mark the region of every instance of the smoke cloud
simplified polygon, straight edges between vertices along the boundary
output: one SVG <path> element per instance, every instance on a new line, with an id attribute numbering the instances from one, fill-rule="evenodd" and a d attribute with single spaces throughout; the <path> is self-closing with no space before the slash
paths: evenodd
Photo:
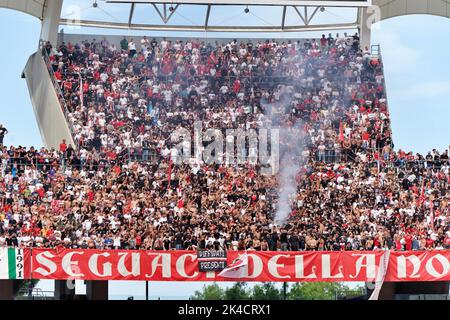
<path id="1" fill-rule="evenodd" d="M 291 204 L 297 193 L 297 182 L 296 178 L 299 168 L 299 163 L 301 160 L 301 152 L 302 148 L 300 144 L 299 132 L 300 122 L 296 122 L 291 128 L 283 128 L 280 132 L 280 141 L 282 141 L 280 147 L 280 168 L 278 188 L 278 193 L 279 197 L 275 217 L 275 222 L 281 225 L 285 224 L 291 212 Z"/>
<path id="2" fill-rule="evenodd" d="M 280 170 L 278 174 L 278 189 L 277 187 L 278 200 L 274 217 L 275 222 L 280 225 L 285 224 L 288 219 L 291 212 L 291 207 L 292 201 L 295 197 L 297 192 L 297 183 L 296 176 L 298 172 L 301 159 L 302 150 L 301 127 L 301 121 L 296 119 L 291 115 L 292 105 L 292 87 L 280 86 L 278 89 L 279 99 L 272 103 L 261 103 L 265 111 L 266 122 L 268 126 L 278 128 L 279 130 Z"/>

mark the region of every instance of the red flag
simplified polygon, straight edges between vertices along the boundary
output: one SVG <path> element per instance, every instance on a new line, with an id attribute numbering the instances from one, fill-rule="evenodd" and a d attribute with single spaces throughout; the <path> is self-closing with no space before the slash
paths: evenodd
<path id="1" fill-rule="evenodd" d="M 83 80 L 81 74 L 82 73 L 79 73 L 80 85 L 79 83 L 80 89 L 79 87 L 80 103 L 80 104 L 82 108 L 84 104 L 84 100 L 83 85 Z"/>
<path id="2" fill-rule="evenodd" d="M 337 141 L 342 142 L 344 141 L 344 130 L 342 121 L 340 122 L 339 133 L 339 140 Z"/>
<path id="3" fill-rule="evenodd" d="M 422 206 L 424 201 L 425 201 L 424 190 L 424 185 L 425 179 L 423 179 L 422 182 L 421 190 L 420 195 L 418 199 L 417 204 L 418 207 Z"/>
<path id="4" fill-rule="evenodd" d="M 168 189 L 170 189 L 171 178 L 172 170 L 172 158 L 170 155 L 169 159 L 168 174 Z"/>
<path id="5" fill-rule="evenodd" d="M 431 220 L 431 225 L 433 232 L 435 231 L 434 226 L 434 205 L 430 195 L 429 199 L 430 203 L 430 210 L 431 218 L 430 216 Z"/>
<path id="6" fill-rule="evenodd" d="M 184 207 L 184 203 L 183 199 L 179 199 L 177 205 L 178 208 L 181 209 Z"/>

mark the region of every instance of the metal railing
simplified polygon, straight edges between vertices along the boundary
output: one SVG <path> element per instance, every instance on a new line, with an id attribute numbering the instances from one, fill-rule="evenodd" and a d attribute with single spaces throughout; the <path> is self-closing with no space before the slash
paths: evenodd
<path id="1" fill-rule="evenodd" d="M 371 45 L 371 55 L 373 56 L 380 57 L 381 55 L 381 49 L 380 44 L 375 44 L 377 45 Z"/>
<path id="2" fill-rule="evenodd" d="M 14 168 L 16 173 L 23 173 L 27 167 L 37 171 L 50 171 L 52 168 L 59 172 L 63 172 L 67 169 L 71 169 L 91 171 L 109 171 L 118 162 L 117 160 L 103 159 L 104 163 L 96 164 L 92 163 L 91 160 L 86 161 L 82 161 L 75 163 L 70 159 L 62 155 L 61 157 L 48 159 L 49 161 L 42 162 L 41 159 L 35 158 L 31 159 L 27 158 L 12 158 L 6 159 L 0 159 L 0 173 L 7 173 L 12 172 Z M 127 152 L 120 161 L 123 160 L 129 161 L 129 156 Z"/>
<path id="3" fill-rule="evenodd" d="M 16 300 L 50 300 L 54 299 L 54 292 L 52 291 L 44 291 L 40 288 L 31 288 L 33 289 L 27 288 L 21 288 L 18 293 L 15 299 Z"/>
<path id="4" fill-rule="evenodd" d="M 128 157 L 129 161 L 145 162 L 156 163 L 160 161 L 162 157 L 160 154 L 155 151 L 155 149 L 142 147 L 144 148 L 129 148 L 128 151 Z"/>
<path id="5" fill-rule="evenodd" d="M 348 161 L 354 159 L 350 157 L 349 153 L 344 150 L 340 150 L 338 151 L 334 149 L 328 149 L 323 152 L 319 151 L 315 151 L 315 158 L 314 156 L 315 161 L 329 163 Z"/>
<path id="6" fill-rule="evenodd" d="M 388 168 L 395 168 L 397 171 L 414 167 L 424 169 L 440 170 L 444 165 L 450 166 L 450 160 L 443 161 L 441 160 L 438 161 L 416 160 L 394 159 L 392 160 L 384 161 L 380 161 L 380 166 Z M 375 162 L 377 161 L 372 161 Z"/>

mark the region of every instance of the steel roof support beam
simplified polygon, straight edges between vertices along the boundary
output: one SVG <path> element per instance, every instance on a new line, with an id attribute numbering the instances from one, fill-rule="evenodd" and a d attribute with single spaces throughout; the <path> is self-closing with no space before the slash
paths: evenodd
<path id="1" fill-rule="evenodd" d="M 134 13 L 135 7 L 135 3 L 132 3 L 131 6 L 130 12 L 129 14 L 128 25 L 131 26 L 132 20 Z"/>
<path id="2" fill-rule="evenodd" d="M 309 24 L 308 13 L 308 7 L 306 6 L 304 6 L 304 11 L 305 25 L 308 25 Z"/>
<path id="3" fill-rule="evenodd" d="M 293 7 L 298 15 L 301 19 L 303 21 L 304 25 L 307 25 L 307 21 L 304 16 L 300 13 L 299 9 L 295 6 Z M 305 14 L 307 14 L 306 10 L 306 6 L 304 9 L 305 9 Z"/>
<path id="4" fill-rule="evenodd" d="M 169 16 L 167 18 L 167 22 L 169 21 L 172 16 L 176 11 L 180 4 L 178 4 L 174 7 L 170 6 L 174 9 L 169 13 Z"/>
<path id="5" fill-rule="evenodd" d="M 167 13 L 167 4 L 163 4 L 163 13 L 161 13 L 161 11 L 154 2 L 152 5 L 164 23 L 165 24 L 167 24 L 170 19 L 175 12 L 179 6 L 179 4 L 178 4 L 174 7 L 171 6 L 172 10 L 170 12 L 168 16 Z"/>
<path id="6" fill-rule="evenodd" d="M 254 33 L 275 32 L 294 32 L 313 31 L 330 30 L 355 29 L 359 26 L 355 23 L 329 24 L 325 24 L 305 26 L 287 26 L 283 29 L 279 27 L 237 26 L 208 26 L 208 31 L 215 32 L 250 32 Z M 138 24 L 132 24 L 130 27 L 127 23 L 80 20 L 79 25 L 83 27 L 92 27 L 116 29 L 150 30 L 159 31 L 182 31 L 205 32 L 205 26 L 203 25 L 194 26 L 190 25 L 160 25 Z M 73 21 L 69 19 L 60 19 L 60 25 L 68 25 L 73 24 Z"/>
<path id="7" fill-rule="evenodd" d="M 158 14 L 163 22 L 166 23 L 165 21 L 165 17 L 161 12 L 159 8 L 157 7 L 155 3 L 152 3 L 152 7 L 153 6 L 155 10 Z"/>
<path id="8" fill-rule="evenodd" d="M 344 1 L 304 0 L 106 0 L 107 3 L 153 3 L 162 4 L 166 3 L 179 4 L 187 4 L 206 5 L 210 4 L 217 5 L 243 5 L 256 6 L 254 5 L 263 6 L 295 6 L 300 5 L 318 6 L 339 7 L 366 7 L 370 6 L 370 0 L 365 1 L 351 0 Z"/>
<path id="9" fill-rule="evenodd" d="M 315 9 L 309 18 L 306 15 L 307 25 L 309 25 L 309 24 L 314 17 L 318 11 L 320 7 L 316 7 Z M 305 5 L 305 10 L 307 13 L 307 8 Z"/>
<path id="10" fill-rule="evenodd" d="M 208 28 L 209 19 L 211 10 L 211 5 L 208 5 L 205 19 L 205 30 L 209 29 Z"/>
<path id="11" fill-rule="evenodd" d="M 163 4 L 164 20 L 163 18 L 164 23 L 167 23 L 167 11 L 166 4 Z"/>
<path id="12" fill-rule="evenodd" d="M 302 15 L 297 6 L 294 6 L 294 8 L 296 12 L 303 22 L 305 26 L 308 26 L 314 17 L 317 13 L 320 8 L 321 7 L 316 7 L 310 16 L 309 17 L 308 10 L 308 6 L 304 6 L 304 14 Z"/>

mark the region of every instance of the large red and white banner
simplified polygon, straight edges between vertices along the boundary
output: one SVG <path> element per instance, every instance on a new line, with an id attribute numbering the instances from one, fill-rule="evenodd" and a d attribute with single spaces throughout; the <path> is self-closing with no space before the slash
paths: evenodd
<path id="1" fill-rule="evenodd" d="M 391 252 L 388 269 L 386 274 L 385 281 L 389 282 L 408 281 L 450 281 L 450 250 L 445 250 L 427 251 Z"/>
<path id="2" fill-rule="evenodd" d="M 119 250 L 78 250 L 64 249 L 60 250 L 32 249 L 31 277 L 37 279 L 121 280 L 174 281 L 238 281 L 323 282 L 354 281 L 371 282 L 377 279 L 382 261 L 385 251 L 297 252 L 267 252 L 247 251 L 247 262 L 243 265 L 238 277 L 219 276 L 219 272 L 198 273 L 197 253 L 192 251 L 141 251 Z M 394 282 L 401 281 L 450 281 L 450 250 L 438 251 L 409 251 L 391 252 L 387 265 L 384 281 Z M 246 252 L 228 251 L 227 258 L 229 265 Z"/>

